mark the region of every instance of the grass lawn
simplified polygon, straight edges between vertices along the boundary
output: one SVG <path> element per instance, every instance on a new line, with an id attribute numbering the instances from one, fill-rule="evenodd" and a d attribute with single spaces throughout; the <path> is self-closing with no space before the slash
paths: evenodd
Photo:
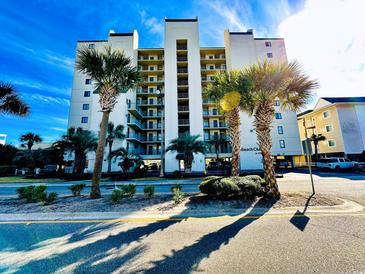
<path id="1" fill-rule="evenodd" d="M 9 177 L 0 177 L 0 184 L 13 183 L 43 183 L 48 182 L 46 183 L 57 182 L 64 182 L 65 180 L 57 178 L 52 178 L 46 179 L 48 178 L 42 179 L 27 179 L 22 176 L 11 176 Z"/>

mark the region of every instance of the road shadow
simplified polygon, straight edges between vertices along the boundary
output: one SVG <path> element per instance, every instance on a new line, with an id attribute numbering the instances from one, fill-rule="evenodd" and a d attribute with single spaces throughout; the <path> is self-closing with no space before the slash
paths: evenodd
<path id="1" fill-rule="evenodd" d="M 304 231 L 306 227 L 310 220 L 311 219 L 307 216 L 305 214 L 307 210 L 311 200 L 315 194 L 313 192 L 308 198 L 302 211 L 297 210 L 293 216 L 290 220 L 290 224 L 291 223 L 297 228 L 302 231 Z"/>
<path id="2" fill-rule="evenodd" d="M 0 252 L 0 260 L 6 257 L 9 261 L 9 256 L 13 256 L 8 263 L 9 268 L 19 273 L 39 273 L 41 268 L 42 274 L 58 272 L 89 273 L 109 273 L 118 270 L 123 264 L 133 264 L 133 261 L 144 254 L 146 247 L 141 241 L 152 234 L 166 229 L 187 219 L 178 217 L 185 213 L 184 212 L 168 220 L 155 222 L 130 228 L 124 223 L 83 224 L 86 225 L 80 229 L 80 224 L 76 225 L 79 229 L 66 234 L 57 233 L 57 237 L 48 239 L 33 245 L 30 249 L 16 250 L 6 253 Z M 148 273 L 188 273 L 194 268 L 198 266 L 199 262 L 224 245 L 228 244 L 230 240 L 236 236 L 238 232 L 246 227 L 266 213 L 277 200 L 260 199 L 246 215 L 257 215 L 244 218 L 239 218 L 232 223 L 214 232 L 207 234 L 190 246 L 186 246 L 160 261 L 152 262 L 153 267 L 144 271 Z M 32 225 L 32 231 L 28 231 L 36 237 L 38 228 L 47 224 Z M 59 230 L 68 231 L 68 227 L 72 224 L 56 224 Z M 48 224 L 48 231 L 52 231 L 52 225 Z M 9 264 L 14 258 L 16 263 Z"/>

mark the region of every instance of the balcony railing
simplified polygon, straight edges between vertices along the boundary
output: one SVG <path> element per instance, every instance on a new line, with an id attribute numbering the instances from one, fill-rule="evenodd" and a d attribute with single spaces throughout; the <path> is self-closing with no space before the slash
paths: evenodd
<path id="1" fill-rule="evenodd" d="M 188 68 L 184 68 L 186 67 L 182 68 L 177 68 L 177 73 L 188 73 Z"/>
<path id="2" fill-rule="evenodd" d="M 138 57 L 139 62 L 140 61 L 151 61 L 160 60 L 164 60 L 164 57 L 163 56 L 159 56 L 155 57 L 157 56 L 140 55 Z"/>
<path id="3" fill-rule="evenodd" d="M 162 83 L 164 82 L 164 78 L 152 78 L 154 79 L 146 78 L 141 78 L 141 82 L 146 83 Z"/>
<path id="4" fill-rule="evenodd" d="M 158 71 L 163 71 L 163 67 L 161 66 L 160 66 L 156 68 L 156 67 L 140 66 L 139 67 L 139 71 L 142 72 L 151 72 L 156 71 L 160 72 Z"/>
<path id="5" fill-rule="evenodd" d="M 178 93 L 178 98 L 189 98 L 189 94 L 187 93 Z"/>
<path id="6" fill-rule="evenodd" d="M 177 45 L 177 50 L 187 50 L 187 45 Z"/>
<path id="7" fill-rule="evenodd" d="M 213 68 L 209 66 L 208 67 L 206 66 L 201 66 L 201 70 L 204 71 L 213 71 L 217 70 L 222 71 L 226 70 L 226 67 L 224 66 L 220 66 L 222 67 L 218 66 L 214 66 Z"/>
<path id="8" fill-rule="evenodd" d="M 218 123 L 204 123 L 204 128 L 226 128 L 227 126 L 228 125 L 224 122 L 220 122 Z"/>
<path id="9" fill-rule="evenodd" d="M 219 116 L 224 115 L 222 114 L 218 111 L 203 111 L 203 116 Z"/>
<path id="10" fill-rule="evenodd" d="M 209 99 L 203 99 L 203 104 L 215 104 L 217 103 L 213 100 Z"/>
<path id="11" fill-rule="evenodd" d="M 136 105 L 138 106 L 145 105 L 154 106 L 158 106 L 162 105 L 162 101 L 158 100 L 159 101 L 153 100 L 154 101 L 144 100 L 139 100 Z"/>
<path id="12" fill-rule="evenodd" d="M 128 150 L 128 153 L 131 153 L 139 155 L 161 155 L 161 150 L 159 149 L 154 149 L 150 150 L 146 149 L 134 149 L 132 148 Z"/>
<path id="13" fill-rule="evenodd" d="M 185 111 L 189 111 L 189 106 L 178 106 L 178 111 L 184 112 Z"/>
<path id="14" fill-rule="evenodd" d="M 177 83 L 178 86 L 184 86 L 188 85 L 188 80 L 178 80 Z"/>
<path id="15" fill-rule="evenodd" d="M 141 88 L 137 89 L 137 94 L 146 94 L 159 95 L 164 93 L 164 89 L 155 89 L 151 90 L 147 88 Z M 157 91 L 158 90 L 160 91 Z"/>
<path id="16" fill-rule="evenodd" d="M 201 56 L 201 60 L 224 60 L 226 58 L 225 55 L 216 55 L 212 56 Z"/>
<path id="17" fill-rule="evenodd" d="M 181 125 L 189 125 L 189 119 L 178 119 L 178 124 Z"/>

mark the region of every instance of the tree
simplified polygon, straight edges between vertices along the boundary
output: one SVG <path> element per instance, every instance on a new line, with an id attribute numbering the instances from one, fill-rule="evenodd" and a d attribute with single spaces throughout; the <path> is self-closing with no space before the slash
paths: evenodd
<path id="1" fill-rule="evenodd" d="M 11 165 L 13 160 L 15 156 L 18 151 L 18 149 L 14 146 L 7 144 L 4 145 L 0 144 L 0 166 L 7 165 Z"/>
<path id="2" fill-rule="evenodd" d="M 110 174 L 111 170 L 111 160 L 112 162 L 111 156 L 112 148 L 114 140 L 118 139 L 121 140 L 125 138 L 124 130 L 124 126 L 122 125 L 117 125 L 116 128 L 112 122 L 109 122 L 108 125 L 107 129 L 106 146 L 107 144 L 109 149 L 108 154 L 108 171 Z"/>
<path id="3" fill-rule="evenodd" d="M 279 99 L 282 110 L 288 109 L 296 111 L 305 106 L 308 101 L 312 98 L 313 90 L 318 87 L 317 81 L 311 79 L 303 73 L 301 67 L 297 62 L 285 63 L 275 63 L 264 61 L 244 69 L 244 73 L 251 83 L 249 95 L 243 99 L 242 109 L 246 111 L 255 118 L 253 124 L 257 135 L 258 143 L 263 159 L 264 174 L 266 185 L 267 195 L 274 197 L 281 197 L 276 180 L 271 152 L 272 144 L 271 130 L 275 112 L 275 101 Z"/>
<path id="4" fill-rule="evenodd" d="M 95 151 L 97 146 L 97 138 L 93 132 L 79 128 L 76 129 L 72 127 L 68 129 L 67 134 L 63 135 L 61 141 L 64 142 L 66 150 L 75 153 L 75 165 L 74 171 L 78 174 L 82 174 L 85 166 L 87 153 L 90 152 Z"/>
<path id="5" fill-rule="evenodd" d="M 57 162 L 58 170 L 57 168 L 57 173 L 63 173 L 64 157 L 65 152 L 70 148 L 70 143 L 67 141 L 62 139 L 62 140 L 57 141 L 52 144 L 52 148 L 56 154 Z"/>
<path id="6" fill-rule="evenodd" d="M 220 109 L 225 115 L 228 121 L 228 132 L 230 137 L 230 141 L 232 145 L 232 176 L 239 176 L 240 167 L 239 166 L 240 144 L 240 118 L 239 113 L 243 98 L 247 97 L 247 92 L 249 88 L 249 82 L 241 72 L 237 71 L 224 71 L 217 74 L 214 79 L 214 82 L 209 84 L 204 90 L 204 97 L 215 101 Z"/>
<path id="7" fill-rule="evenodd" d="M 14 86 L 8 83 L 1 83 L 0 81 L 0 114 L 11 114 L 19 116 L 26 116 L 29 112 L 29 106 L 24 102 L 21 99 L 17 94 L 16 90 L 15 90 Z"/>
<path id="8" fill-rule="evenodd" d="M 120 93 L 125 93 L 136 86 L 140 80 L 139 72 L 132 64 L 131 58 L 126 57 L 124 53 L 117 50 L 113 51 L 107 46 L 103 52 L 99 52 L 94 49 L 83 48 L 78 51 L 78 55 L 76 63 L 77 70 L 85 74 L 92 79 L 96 87 L 95 91 L 99 94 L 99 102 L 102 114 L 102 120 L 100 126 L 99 139 L 97 148 L 91 189 L 90 198 L 100 198 L 101 196 L 99 184 L 101 176 L 107 128 L 110 114 L 112 112 L 117 101 Z"/>
<path id="9" fill-rule="evenodd" d="M 208 143 L 215 147 L 216 157 L 218 161 L 219 158 L 219 154 L 220 148 L 226 144 L 227 142 L 227 138 L 219 135 L 217 137 L 216 135 L 212 138 L 214 139 L 209 140 Z"/>
<path id="10" fill-rule="evenodd" d="M 22 147 L 27 147 L 30 152 L 32 148 L 35 143 L 39 143 L 43 141 L 42 140 L 41 137 L 37 134 L 30 132 L 26 134 L 23 134 L 20 139 L 21 142 L 23 142 Z"/>
<path id="11" fill-rule="evenodd" d="M 326 137 L 321 134 L 316 135 L 316 134 L 313 133 L 310 138 L 310 141 L 312 141 L 314 145 L 315 155 L 315 161 L 317 165 L 318 159 L 319 161 L 318 152 L 318 148 L 319 142 L 327 140 L 326 139 Z"/>
<path id="12" fill-rule="evenodd" d="M 169 145 L 166 149 L 166 152 L 171 151 L 176 151 L 177 153 L 182 155 L 182 158 L 184 162 L 185 170 L 185 171 L 189 172 L 191 170 L 192 164 L 194 157 L 194 153 L 200 153 L 205 154 L 207 151 L 207 146 L 205 142 L 201 140 L 199 140 L 200 136 L 196 135 L 185 134 L 173 140 L 172 140 Z"/>

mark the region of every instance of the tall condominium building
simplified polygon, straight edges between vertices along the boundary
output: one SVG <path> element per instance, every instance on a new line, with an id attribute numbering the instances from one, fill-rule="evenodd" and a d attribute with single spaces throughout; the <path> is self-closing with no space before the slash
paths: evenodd
<path id="1" fill-rule="evenodd" d="M 121 50 L 132 59 L 133 65 L 138 67 L 141 74 L 142 82 L 138 88 L 121 95 L 110 119 L 113 123 L 125 125 L 126 140 L 115 143 L 113 147 L 124 146 L 132 153 L 138 154 L 143 158 L 146 165 L 160 165 L 162 159 L 165 173 L 170 173 L 183 167 L 175 153 L 171 152 L 164 153 L 165 148 L 169 145 L 170 141 L 185 133 L 201 136 L 202 140 L 208 141 L 219 135 L 228 140 L 219 150 L 219 156 L 223 158 L 231 158 L 231 146 L 229 142 L 225 117 L 219 111 L 214 102 L 202 98 L 203 87 L 213 80 L 216 73 L 224 70 L 241 69 L 260 60 L 287 61 L 284 39 L 280 38 L 255 38 L 252 30 L 245 32 L 224 31 L 224 47 L 200 47 L 198 19 L 165 19 L 164 48 L 138 48 L 138 33 L 118 33 L 110 32 L 107 40 L 78 41 L 77 49 L 85 47 L 101 50 L 108 45 L 113 49 Z M 81 127 L 97 132 L 101 118 L 98 95 L 93 93 L 94 87 L 91 79 L 75 70 L 68 127 Z M 292 156 L 301 154 L 301 149 L 296 114 L 290 111 L 282 110 L 278 100 L 276 106 L 275 122 L 272 130 L 273 140 L 272 154 L 277 158 L 292 161 Z M 240 166 L 241 170 L 253 170 L 263 168 L 255 132 L 252 125 L 252 118 L 241 112 L 241 147 Z M 207 155 L 195 154 L 191 171 L 199 173 L 204 172 L 208 161 L 217 156 L 213 146 Z M 92 170 L 95 156 L 91 153 L 88 157 L 88 170 Z M 112 170 L 120 170 L 115 163 Z"/>

